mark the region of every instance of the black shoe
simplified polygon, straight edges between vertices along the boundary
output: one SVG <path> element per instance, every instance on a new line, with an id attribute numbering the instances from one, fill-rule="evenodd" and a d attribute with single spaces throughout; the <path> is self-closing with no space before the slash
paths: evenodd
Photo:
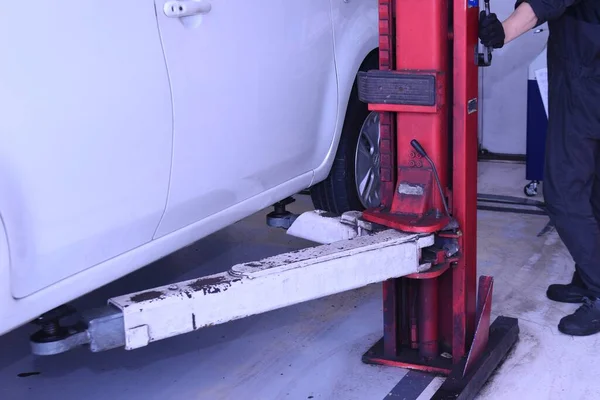
<path id="1" fill-rule="evenodd" d="M 590 295 L 587 289 L 574 284 L 551 284 L 548 288 L 546 293 L 548 298 L 554 301 L 566 303 L 583 303 L 585 298 Z"/>
<path id="2" fill-rule="evenodd" d="M 583 303 L 585 297 L 589 297 L 591 296 L 577 271 L 577 265 L 572 280 L 569 284 L 553 284 L 549 286 L 546 293 L 548 298 L 554 301 L 566 303 Z"/>
<path id="3" fill-rule="evenodd" d="M 600 332 L 600 299 L 594 298 L 584 298 L 584 304 L 581 306 L 572 314 L 562 318 L 558 326 L 559 331 L 565 334 L 575 336 L 585 336 L 595 334 Z"/>

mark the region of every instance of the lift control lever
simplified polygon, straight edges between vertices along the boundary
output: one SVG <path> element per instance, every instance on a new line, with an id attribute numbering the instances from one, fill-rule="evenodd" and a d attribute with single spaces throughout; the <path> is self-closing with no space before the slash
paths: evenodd
<path id="1" fill-rule="evenodd" d="M 493 48 L 490 46 L 485 48 L 483 53 L 478 53 L 477 58 L 477 62 L 478 66 L 482 67 L 486 67 L 491 65 Z M 489 0 L 484 0 L 485 14 L 486 16 L 490 15 L 490 4 Z"/>

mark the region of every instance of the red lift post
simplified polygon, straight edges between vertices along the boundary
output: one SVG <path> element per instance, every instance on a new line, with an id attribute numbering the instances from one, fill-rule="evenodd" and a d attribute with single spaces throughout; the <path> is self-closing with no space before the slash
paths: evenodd
<path id="1" fill-rule="evenodd" d="M 490 65 L 491 49 L 485 54 L 478 54 L 478 31 L 479 7 L 477 0 L 379 0 L 379 69 L 359 75 L 359 91 L 361 99 L 369 104 L 369 110 L 380 112 L 382 204 L 379 208 L 364 211 L 365 220 L 403 231 L 436 233 L 436 247 L 422 256 L 434 262 L 434 267 L 426 272 L 388 281 L 383 284 L 384 318 L 384 336 L 364 357 L 365 362 L 403 367 L 450 375 L 440 392 L 448 392 L 448 384 L 463 390 L 475 380 L 486 380 L 518 338 L 517 319 L 499 317 L 490 328 L 492 277 L 481 277 L 477 299 L 476 241 L 478 142 L 478 67 Z"/>

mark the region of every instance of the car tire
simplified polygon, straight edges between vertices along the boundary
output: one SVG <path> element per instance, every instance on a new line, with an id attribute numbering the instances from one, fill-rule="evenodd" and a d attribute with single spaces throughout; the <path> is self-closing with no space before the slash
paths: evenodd
<path id="1" fill-rule="evenodd" d="M 362 175 L 357 163 L 360 157 L 365 158 L 357 150 L 359 145 L 364 145 L 365 139 L 362 133 L 366 123 L 377 123 L 376 142 L 370 144 L 371 151 L 376 153 L 377 158 L 379 153 L 379 115 L 369 111 L 367 105 L 359 100 L 355 83 L 352 90 L 339 143 L 333 164 L 329 174 L 325 180 L 311 187 L 310 192 L 314 208 L 337 214 L 349 211 L 360 211 L 378 205 L 379 189 L 379 170 L 378 157 L 374 169 L 375 176 L 376 194 L 377 199 L 373 202 L 373 196 L 366 198 L 360 195 L 357 180 L 357 172 Z"/>

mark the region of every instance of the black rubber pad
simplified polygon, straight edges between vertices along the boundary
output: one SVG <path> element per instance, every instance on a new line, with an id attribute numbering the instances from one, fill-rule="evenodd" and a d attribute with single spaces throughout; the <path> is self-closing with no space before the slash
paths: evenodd
<path id="1" fill-rule="evenodd" d="M 374 70 L 366 72 L 360 72 L 358 78 L 358 85 L 359 99 L 363 102 L 371 104 L 388 104 L 405 105 L 434 106 L 436 103 L 436 80 L 434 75 L 402 73 L 394 71 L 385 71 Z"/>

